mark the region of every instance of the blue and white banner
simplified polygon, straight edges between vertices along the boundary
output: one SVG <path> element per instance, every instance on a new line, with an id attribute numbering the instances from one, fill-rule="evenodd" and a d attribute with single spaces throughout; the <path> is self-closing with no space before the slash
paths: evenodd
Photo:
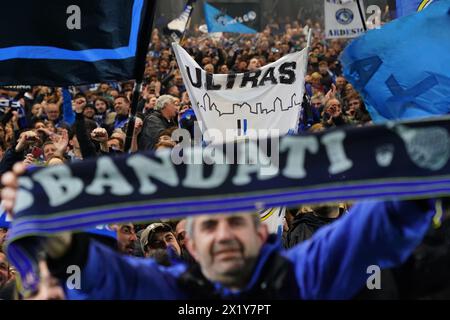
<path id="1" fill-rule="evenodd" d="M 364 33 L 364 29 L 360 14 L 359 14 L 357 2 L 352 0 L 348 1 L 336 0 L 324 0 L 325 20 L 325 35 L 327 39 L 354 38 L 359 36 Z M 364 15 L 364 6 L 362 0 L 360 1 L 363 11 L 362 9 Z"/>
<path id="2" fill-rule="evenodd" d="M 232 3 L 223 2 L 210 4 L 206 2 L 204 4 L 204 11 L 206 24 L 209 32 L 211 33 L 220 32 L 224 32 L 248 34 L 253 34 L 259 32 L 260 18 L 259 7 L 257 3 Z"/>
<path id="3" fill-rule="evenodd" d="M 247 136 L 261 130 L 272 131 L 276 135 L 284 135 L 293 130 L 297 127 L 300 109 L 303 98 L 307 56 L 307 49 L 294 53 L 289 54 L 274 62 L 254 71 L 237 74 L 208 74 L 197 63 L 179 44 L 172 44 L 179 67 L 196 115 L 206 133 L 205 139 L 219 142 L 230 141 Z"/>
<path id="4" fill-rule="evenodd" d="M 385 25 L 380 29 L 371 31 L 350 43 L 341 55 L 341 61 L 344 66 L 344 75 L 362 95 L 373 120 L 379 122 L 390 120 L 421 118 L 450 113 L 450 65 L 449 61 L 450 43 L 450 0 L 441 0 L 434 2 L 423 11 L 397 19 Z"/>
<path id="5" fill-rule="evenodd" d="M 181 38 L 185 32 L 188 27 L 188 24 L 193 11 L 196 0 L 188 0 L 186 4 L 182 13 L 176 18 L 169 22 L 165 28 L 164 27 L 164 32 L 171 37 L 174 42 L 180 42 Z"/>

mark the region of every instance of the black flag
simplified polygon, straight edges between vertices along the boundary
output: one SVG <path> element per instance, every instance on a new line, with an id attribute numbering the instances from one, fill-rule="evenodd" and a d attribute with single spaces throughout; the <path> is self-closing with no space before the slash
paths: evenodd
<path id="1" fill-rule="evenodd" d="M 147 49 L 156 0 L 120 0 L 116 1 L 104 0 L 40 0 L 18 0 L 2 3 L 2 10 L 6 13 L 0 21 L 0 85 L 39 85 L 60 86 L 75 85 L 105 81 L 140 79 Z"/>

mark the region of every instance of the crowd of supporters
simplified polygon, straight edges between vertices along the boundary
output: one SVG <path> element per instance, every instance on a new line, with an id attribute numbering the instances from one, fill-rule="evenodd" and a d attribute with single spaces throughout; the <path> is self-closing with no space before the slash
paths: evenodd
<path id="1" fill-rule="evenodd" d="M 114 82 L 66 88 L 52 88 L 41 86 L 20 90 L 6 88 L 0 89 L 0 174 L 10 171 L 15 163 L 22 162 L 28 166 L 48 166 L 79 161 L 108 154 L 113 156 L 123 153 L 172 148 L 177 142 L 172 139 L 172 132 L 179 127 L 191 129 L 195 121 L 195 116 L 170 44 L 171 39 L 155 28 L 152 33 L 143 83 L 141 90 L 130 148 L 126 150 L 126 141 L 134 82 Z M 184 39 L 183 46 L 208 73 L 241 73 L 254 70 L 276 60 L 289 53 L 306 48 L 308 31 L 312 30 L 312 38 L 305 81 L 305 97 L 299 117 L 299 133 L 314 132 L 333 127 L 351 125 L 358 126 L 371 125 L 371 119 L 359 94 L 343 76 L 339 56 L 346 44 L 344 40 L 325 40 L 321 23 L 305 19 L 304 23 L 289 21 L 268 24 L 262 32 L 252 35 L 223 34 L 219 37 L 205 34 L 196 28 Z M 111 226 L 117 239 L 105 241 L 124 254 L 154 258 L 163 265 L 170 264 L 171 254 L 191 263 L 195 263 L 184 246 L 185 220 L 169 220 L 137 225 L 129 223 Z M 332 222 L 346 213 L 346 206 L 291 208 L 285 228 L 284 243 L 287 248 L 311 237 L 318 228 Z M 0 252 L 0 285 L 4 299 L 16 296 L 13 287 L 15 272 L 4 254 Z M 7 228 L 3 226 L 0 230 L 0 246 L 4 243 Z M 402 292 L 395 291 L 390 297 L 411 295 L 402 286 Z M 444 244 L 450 237 L 444 235 Z M 448 259 L 448 255 L 442 254 L 442 259 Z"/>

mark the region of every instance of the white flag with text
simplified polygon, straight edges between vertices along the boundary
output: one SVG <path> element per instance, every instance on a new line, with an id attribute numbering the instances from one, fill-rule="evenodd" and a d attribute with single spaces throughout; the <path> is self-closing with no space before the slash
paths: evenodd
<path id="1" fill-rule="evenodd" d="M 207 130 L 206 140 L 217 140 L 212 136 L 221 136 L 225 142 L 248 136 L 250 132 L 257 132 L 261 130 L 272 130 L 270 136 L 284 135 L 291 131 L 296 132 L 304 91 L 304 81 L 307 59 L 307 49 L 287 55 L 274 62 L 254 71 L 236 74 L 208 74 L 197 63 L 182 47 L 174 43 L 173 47 L 181 73 L 195 113 L 200 122 L 203 131 Z"/>

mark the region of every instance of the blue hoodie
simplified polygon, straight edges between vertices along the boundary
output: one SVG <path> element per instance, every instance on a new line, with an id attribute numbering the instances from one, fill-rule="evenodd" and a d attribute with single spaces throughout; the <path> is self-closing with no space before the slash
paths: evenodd
<path id="1" fill-rule="evenodd" d="M 383 269 L 393 267 L 404 262 L 421 241 L 429 226 L 434 212 L 430 209 L 426 211 L 420 207 L 418 202 L 367 202 L 356 204 L 349 213 L 334 223 L 322 228 L 310 239 L 286 251 L 282 249 L 278 243 L 267 243 L 263 246 L 252 277 L 247 286 L 241 293 L 249 290 L 256 284 L 265 262 L 272 253 L 277 252 L 289 260 L 293 265 L 299 293 L 297 298 L 306 299 L 348 299 L 353 297 L 365 284 L 370 274 L 366 273 L 369 266 L 376 265 Z M 66 290 L 67 299 L 190 299 L 180 288 L 176 280 L 188 269 L 186 265 L 180 262 L 170 267 L 161 266 L 151 259 L 146 259 L 123 256 L 96 242 L 90 242 L 86 263 L 81 273 L 81 290 Z M 215 282 L 214 286 L 223 298 L 239 298 L 240 292 L 232 292 Z"/>

